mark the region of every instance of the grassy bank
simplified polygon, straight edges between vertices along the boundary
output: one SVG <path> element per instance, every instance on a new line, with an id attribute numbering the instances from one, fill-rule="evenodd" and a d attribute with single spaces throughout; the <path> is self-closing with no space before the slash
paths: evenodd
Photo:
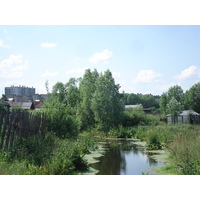
<path id="1" fill-rule="evenodd" d="M 84 171 L 88 169 L 87 161 L 83 158 L 85 154 L 87 154 L 89 150 L 95 148 L 95 143 L 90 134 L 81 134 L 75 139 L 69 139 L 61 140 L 51 133 L 50 132 L 44 141 L 36 140 L 30 140 L 32 139 L 22 141 L 16 149 L 12 149 L 5 151 L 0 152 L 0 174 L 5 175 L 11 174 L 16 175 L 32 175 L 36 174 L 41 175 L 64 175 L 77 174 L 81 171 Z"/>
<path id="2" fill-rule="evenodd" d="M 200 174 L 200 125 L 178 124 L 175 125 L 171 125 L 153 126 L 148 127 L 146 126 L 139 126 L 136 130 L 135 136 L 142 141 L 146 141 L 148 149 L 164 149 L 168 152 L 168 156 L 164 159 L 168 164 L 164 166 L 160 167 L 156 169 L 158 174 L 175 174 L 192 175 L 196 175 Z"/>
<path id="3" fill-rule="evenodd" d="M 168 153 L 165 154 L 165 158 L 154 158 L 168 163 L 161 167 L 155 168 L 155 174 L 200 174 L 200 125 L 194 125 L 183 124 L 169 125 L 163 124 L 156 126 L 150 126 L 120 127 L 111 129 L 109 132 L 100 132 L 93 130 L 83 132 L 73 139 L 61 139 L 51 132 L 47 133 L 45 140 L 36 139 L 38 138 L 21 141 L 16 148 L 0 152 L 0 174 L 46 174 L 44 175 L 53 174 L 61 175 L 74 174 L 79 174 L 88 170 L 88 164 L 84 156 L 90 152 L 90 150 L 95 149 L 95 145 L 96 141 L 101 141 L 107 138 L 136 138 L 146 143 L 147 150 L 163 150 Z"/>

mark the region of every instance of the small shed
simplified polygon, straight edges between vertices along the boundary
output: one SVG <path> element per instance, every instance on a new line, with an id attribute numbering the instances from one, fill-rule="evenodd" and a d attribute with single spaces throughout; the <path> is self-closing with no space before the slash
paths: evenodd
<path id="1" fill-rule="evenodd" d="M 196 123 L 194 124 L 200 123 L 200 114 L 199 114 L 196 112 L 192 110 L 185 110 L 181 112 L 177 115 L 179 116 L 175 116 L 175 117 L 170 114 L 169 114 L 165 117 L 167 117 L 167 122 L 168 124 L 177 123 L 192 123 L 190 124 Z"/>

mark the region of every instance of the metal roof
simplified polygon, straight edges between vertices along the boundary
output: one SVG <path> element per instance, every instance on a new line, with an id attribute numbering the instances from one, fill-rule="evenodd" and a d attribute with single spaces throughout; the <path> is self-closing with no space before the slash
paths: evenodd
<path id="1" fill-rule="evenodd" d="M 138 104 L 140 105 L 125 105 L 125 108 L 136 108 L 142 104 Z"/>
<path id="2" fill-rule="evenodd" d="M 185 116 L 190 114 L 195 115 L 200 115 L 198 113 L 192 110 L 185 110 L 181 112 L 177 115 L 180 116 Z M 168 117 L 172 115 L 170 114 L 169 114 L 165 116 L 167 116 Z"/>
<path id="3" fill-rule="evenodd" d="M 32 102 L 9 102 L 10 106 L 13 107 L 17 106 L 23 109 L 28 110 L 26 109 L 31 109 L 32 107 Z"/>

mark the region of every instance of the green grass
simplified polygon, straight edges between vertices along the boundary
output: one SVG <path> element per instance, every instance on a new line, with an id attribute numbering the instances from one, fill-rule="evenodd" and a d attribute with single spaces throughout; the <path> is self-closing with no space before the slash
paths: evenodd
<path id="1" fill-rule="evenodd" d="M 148 149 L 166 149 L 170 152 L 169 159 L 169 164 L 158 169 L 165 173 L 175 174 L 194 175 L 200 175 L 200 125 L 180 124 L 175 125 L 151 126 L 138 126 L 135 136 L 142 141 L 146 141 Z"/>
<path id="2" fill-rule="evenodd" d="M 37 174 L 40 175 L 66 175 L 77 174 L 82 171 L 86 171 L 88 168 L 88 164 L 84 157 L 85 154 L 89 153 L 90 150 L 95 148 L 95 142 L 90 134 L 85 133 L 84 135 L 80 135 L 77 139 L 60 139 L 51 133 L 44 141 L 36 140 L 25 140 L 20 143 L 16 148 L 8 151 L 4 151 L 0 152 L 0 174 L 26 175 L 28 174 L 33 175 Z"/>

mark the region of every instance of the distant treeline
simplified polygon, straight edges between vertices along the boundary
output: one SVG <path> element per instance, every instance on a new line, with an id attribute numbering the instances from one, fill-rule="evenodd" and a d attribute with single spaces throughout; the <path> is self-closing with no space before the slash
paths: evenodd
<path id="1" fill-rule="evenodd" d="M 146 94 L 142 94 L 126 93 L 121 93 L 120 96 L 121 94 L 121 99 L 124 103 L 126 105 L 131 105 L 142 104 L 144 108 L 153 108 L 158 109 L 159 107 L 159 102 L 160 96 L 158 95 Z"/>

